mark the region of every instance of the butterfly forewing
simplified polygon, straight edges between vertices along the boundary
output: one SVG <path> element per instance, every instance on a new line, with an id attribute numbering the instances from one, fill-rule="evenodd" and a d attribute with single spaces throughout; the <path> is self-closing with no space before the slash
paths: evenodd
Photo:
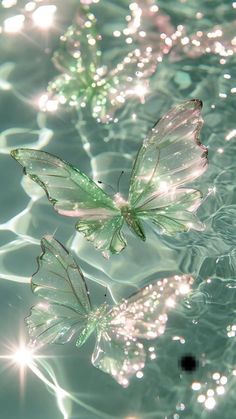
<path id="1" fill-rule="evenodd" d="M 107 216 L 118 212 L 111 198 L 87 176 L 76 168 L 64 161 L 49 153 L 31 149 L 16 149 L 11 152 L 12 157 L 16 159 L 23 167 L 25 172 L 31 179 L 39 184 L 45 191 L 50 201 L 54 206 L 57 211 L 61 214 L 75 217 L 80 215 L 80 210 L 84 216 L 84 212 L 95 208 L 100 216 L 100 208 L 104 210 Z"/>
<path id="2" fill-rule="evenodd" d="M 201 111 L 202 103 L 198 100 L 191 100 L 178 105 L 171 110 L 155 125 L 150 134 L 144 142 L 138 154 L 132 171 L 129 195 L 129 200 L 132 207 L 137 208 L 145 205 L 145 202 L 150 200 L 150 196 L 157 197 L 164 192 L 171 192 L 178 187 L 182 186 L 200 176 L 207 169 L 207 150 L 199 141 L 199 132 L 202 125 Z"/>
<path id="3" fill-rule="evenodd" d="M 37 296 L 42 298 L 41 302 L 32 308 L 30 316 L 26 320 L 32 340 L 41 345 L 42 344 L 54 342 L 64 343 L 71 339 L 73 336 L 86 327 L 88 316 L 91 311 L 91 305 L 87 288 L 84 278 L 78 266 L 63 246 L 50 236 L 45 236 L 41 242 L 43 253 L 38 259 L 38 269 L 32 278 L 32 290 Z"/>

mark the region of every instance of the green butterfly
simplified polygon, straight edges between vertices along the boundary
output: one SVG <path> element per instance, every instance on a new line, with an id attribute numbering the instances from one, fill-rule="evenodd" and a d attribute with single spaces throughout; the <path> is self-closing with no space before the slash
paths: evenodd
<path id="1" fill-rule="evenodd" d="M 115 194 L 114 199 L 108 195 L 87 176 L 68 163 L 48 153 L 42 151 L 26 149 L 14 149 L 11 154 L 24 168 L 24 172 L 44 189 L 50 202 L 58 213 L 70 217 L 80 217 L 75 227 L 90 241 L 107 256 L 111 253 L 118 253 L 127 245 L 121 230 L 124 220 L 133 232 L 142 240 L 146 239 L 142 223 L 144 221 L 151 221 L 161 233 L 170 234 L 186 231 L 190 228 L 203 231 L 204 227 L 193 212 L 200 206 L 202 196 L 200 191 L 190 188 L 183 188 L 184 184 L 193 180 L 200 176 L 207 168 L 207 149 L 200 144 L 198 136 L 202 121 L 200 114 L 201 104 L 200 100 L 190 100 L 173 108 L 155 125 L 141 147 L 135 160 L 131 176 L 128 201 L 124 200 L 119 193 Z"/>
<path id="2" fill-rule="evenodd" d="M 199 100 L 191 100 L 183 103 L 170 110 L 154 127 L 144 141 L 136 157 L 131 175 L 128 200 L 124 200 L 118 192 L 113 199 L 83 173 L 68 163 L 46 152 L 28 149 L 14 149 L 11 154 L 24 168 L 24 173 L 41 186 L 45 191 L 49 200 L 60 215 L 80 218 L 75 227 L 80 232 L 99 250 L 103 251 L 104 256 L 109 256 L 109 252 L 118 254 L 127 245 L 121 230 L 125 221 L 134 234 L 144 241 L 146 240 L 143 222 L 148 221 L 152 222 L 160 233 L 173 234 L 186 231 L 190 229 L 203 230 L 204 226 L 194 213 L 201 203 L 202 195 L 200 191 L 190 188 L 182 187 L 187 183 L 192 181 L 201 175 L 207 168 L 207 150 L 199 141 L 199 132 L 202 124 L 202 120 L 200 112 L 202 105 Z"/>
<path id="3" fill-rule="evenodd" d="M 38 271 L 33 275 L 31 284 L 33 292 L 43 300 L 32 308 L 30 315 L 25 319 L 31 339 L 31 345 L 39 347 L 51 343 L 66 343 L 75 338 L 77 347 L 81 347 L 92 333 L 96 332 L 96 343 L 92 358 L 92 365 L 113 376 L 118 383 L 125 387 L 129 385 L 129 379 L 144 367 L 146 357 L 144 347 L 139 339 L 153 340 L 164 333 L 169 309 L 174 307 L 179 297 L 188 294 L 193 281 L 191 277 L 187 275 L 165 278 L 147 286 L 111 309 L 106 303 L 97 308 L 92 308 L 85 280 L 80 269 L 72 257 L 62 245 L 51 236 L 46 236 L 41 239 L 42 253 L 38 260 Z"/>
<path id="4" fill-rule="evenodd" d="M 80 109 L 89 106 L 91 106 L 92 116 L 102 122 L 107 122 L 112 119 L 114 114 L 117 109 L 123 106 L 128 97 L 136 97 L 143 102 L 148 89 L 148 78 L 154 71 L 156 67 L 149 59 L 151 55 L 148 49 L 141 53 L 138 48 L 127 54 L 122 61 L 113 68 L 104 65 L 103 55 L 99 45 L 101 37 L 97 32 L 95 16 L 84 8 L 82 8 L 75 19 L 75 24 L 69 27 L 65 33 L 60 39 L 60 47 L 54 54 L 52 59 L 56 68 L 62 73 L 49 83 L 47 91 L 48 95 L 43 95 L 40 101 L 40 108 L 45 111 L 55 110 L 59 105 L 67 105 L 76 109 Z"/>

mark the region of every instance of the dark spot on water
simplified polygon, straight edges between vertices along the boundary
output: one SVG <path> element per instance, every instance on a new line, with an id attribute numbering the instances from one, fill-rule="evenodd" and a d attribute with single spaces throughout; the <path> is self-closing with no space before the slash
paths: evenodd
<path id="1" fill-rule="evenodd" d="M 180 368 L 184 371 L 190 373 L 194 372 L 197 368 L 198 366 L 198 362 L 196 358 L 193 355 L 189 354 L 185 354 L 187 355 L 183 355 L 180 360 L 179 363 Z"/>

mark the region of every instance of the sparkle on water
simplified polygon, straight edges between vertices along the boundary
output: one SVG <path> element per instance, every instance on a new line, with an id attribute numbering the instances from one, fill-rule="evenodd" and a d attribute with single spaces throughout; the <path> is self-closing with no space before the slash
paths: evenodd
<path id="1" fill-rule="evenodd" d="M 69 419 L 80 417 L 87 419 L 140 419 L 161 417 L 171 419 L 211 419 L 232 418 L 235 414 L 235 333 L 236 268 L 235 231 L 236 202 L 235 153 L 236 149 L 235 100 L 236 1 L 223 0 L 168 0 L 97 0 L 39 1 L 1 0 L 0 35 L 1 54 L 0 85 L 2 106 L 0 140 L 1 170 L 0 253 L 1 302 L 0 358 L 1 388 L 1 416 L 22 419 L 47 417 Z M 206 173 L 194 181 L 191 186 L 204 192 L 204 201 L 197 214 L 206 227 L 205 231 L 192 231 L 172 237 L 159 237 L 150 231 L 145 244 L 137 240 L 127 231 L 129 245 L 124 253 L 106 260 L 73 229 L 71 220 L 56 216 L 48 205 L 40 187 L 22 175 L 8 154 L 12 149 L 22 147 L 48 151 L 68 161 L 96 180 L 101 180 L 103 188 L 110 193 L 110 187 L 126 196 L 132 162 L 141 141 L 160 116 L 178 103 L 196 97 L 203 101 L 203 126 L 200 140 L 209 148 L 209 167 Z M 83 347 L 50 345 L 33 351 L 26 340 L 14 345 L 28 308 L 35 303 L 29 288 L 30 276 L 35 270 L 35 258 L 39 253 L 41 236 L 52 233 L 74 253 L 85 274 L 95 307 L 105 302 L 114 306 L 146 285 L 179 273 L 192 275 L 196 279 L 191 292 L 176 304 L 169 296 L 165 301 L 168 319 L 164 315 L 160 320 L 158 337 L 141 341 L 146 354 L 145 367 L 136 364 L 128 387 L 124 389 L 108 374 L 93 368 L 89 359 L 95 347 L 92 337 Z M 72 77 L 64 68 L 55 67 L 55 55 L 64 45 L 60 40 L 69 28 L 78 23 L 78 2 L 96 19 L 96 33 L 87 27 L 84 59 L 95 65 L 96 89 L 84 95 L 78 107 L 78 97 L 62 95 L 59 87 L 60 99 L 46 89 L 58 80 L 67 81 Z M 190 373 L 180 368 L 180 359 L 188 354 L 195 358 L 198 366 Z M 71 46 L 78 63 L 80 46 Z M 105 357 L 104 369 L 111 366 L 111 360 Z M 90 51 L 98 51 L 92 61 Z M 89 72 L 81 71 L 81 78 L 93 72 Z M 125 173 L 119 183 L 118 179 L 123 169 Z"/>

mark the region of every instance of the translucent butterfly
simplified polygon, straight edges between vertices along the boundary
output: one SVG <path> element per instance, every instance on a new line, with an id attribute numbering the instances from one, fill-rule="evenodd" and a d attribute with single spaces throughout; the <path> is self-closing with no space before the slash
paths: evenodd
<path id="1" fill-rule="evenodd" d="M 145 242 L 144 222 L 150 221 L 160 233 L 173 234 L 186 231 L 190 229 L 203 230 L 204 226 L 198 219 L 195 213 L 201 202 L 202 195 L 200 191 L 184 186 L 198 177 L 207 169 L 207 149 L 199 142 L 199 132 L 202 124 L 202 120 L 200 112 L 202 105 L 199 100 L 191 100 L 183 103 L 170 110 L 154 127 L 144 141 L 136 157 L 131 175 L 128 199 L 127 201 L 118 193 L 112 198 L 83 173 L 66 162 L 46 152 L 28 149 L 14 149 L 11 154 L 24 168 L 24 172 L 44 189 L 49 200 L 59 214 L 72 217 L 79 217 L 75 228 L 107 256 L 111 253 L 118 253 L 127 245 L 121 230 L 125 220 L 133 233 Z"/>
<path id="2" fill-rule="evenodd" d="M 60 49 L 53 54 L 53 61 L 56 67 L 62 74 L 58 76 L 48 84 L 48 95 L 43 95 L 40 101 L 40 106 L 42 110 L 54 110 L 59 105 L 68 105 L 77 109 L 83 108 L 89 105 L 91 109 L 93 117 L 104 123 L 112 119 L 116 109 L 123 106 L 128 97 L 136 97 L 143 102 L 148 89 L 148 78 L 154 71 L 153 64 L 149 62 L 149 57 L 151 53 L 148 48 L 142 53 L 138 48 L 124 56 L 123 60 L 112 69 L 107 66 L 103 61 L 103 56 L 99 46 L 101 37 L 97 32 L 95 16 L 83 8 L 77 16 L 75 24 L 69 27 L 66 32 L 61 38 Z"/>
<path id="3" fill-rule="evenodd" d="M 111 309 L 106 303 L 97 308 L 92 308 L 85 280 L 80 269 L 72 257 L 62 245 L 51 236 L 46 236 L 41 239 L 41 244 L 43 252 L 38 259 L 38 269 L 31 279 L 32 291 L 43 300 L 33 307 L 26 321 L 32 345 L 42 346 L 51 343 L 59 343 L 63 344 L 75 338 L 77 347 L 81 347 L 92 333 L 96 332 L 96 342 L 94 351 L 92 355 L 92 365 L 113 376 L 118 383 L 125 387 L 129 385 L 129 379 L 144 367 L 146 357 L 144 347 L 140 339 L 153 340 L 165 332 L 168 311 L 174 307 L 179 297 L 189 293 L 193 279 L 187 275 L 165 278 L 147 286 Z"/>

